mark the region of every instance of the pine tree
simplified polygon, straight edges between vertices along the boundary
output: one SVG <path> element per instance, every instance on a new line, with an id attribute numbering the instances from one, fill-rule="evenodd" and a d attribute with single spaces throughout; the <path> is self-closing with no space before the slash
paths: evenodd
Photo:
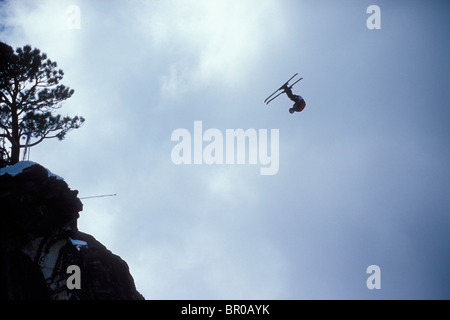
<path id="1" fill-rule="evenodd" d="M 0 41 L 0 167 L 17 163 L 20 159 L 20 150 L 26 146 L 23 139 L 29 135 L 32 139 L 28 147 L 36 146 L 45 139 L 56 138 L 62 140 L 69 131 L 80 128 L 85 121 L 83 117 L 76 116 L 72 118 L 67 116 L 53 115 L 54 111 L 62 107 L 62 102 L 71 97 L 75 91 L 59 83 L 64 75 L 63 70 L 57 68 L 57 63 L 48 59 L 46 54 L 37 49 L 27 45 L 14 51 L 12 47 Z"/>

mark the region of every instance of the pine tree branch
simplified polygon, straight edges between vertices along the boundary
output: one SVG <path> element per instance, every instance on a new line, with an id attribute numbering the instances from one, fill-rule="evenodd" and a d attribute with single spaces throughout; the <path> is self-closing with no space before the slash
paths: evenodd
<path id="1" fill-rule="evenodd" d="M 8 105 L 12 104 L 11 103 L 6 96 L 1 90 L 0 93 L 1 97 L 0 101 L 6 103 Z"/>
<path id="2" fill-rule="evenodd" d="M 0 122 L 0 128 L 4 130 L 9 133 L 9 129 L 11 128 L 9 128 Z"/>

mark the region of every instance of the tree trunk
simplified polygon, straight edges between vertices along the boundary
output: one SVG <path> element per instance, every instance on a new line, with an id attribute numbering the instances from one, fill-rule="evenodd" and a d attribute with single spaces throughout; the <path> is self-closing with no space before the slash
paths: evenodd
<path id="1" fill-rule="evenodd" d="M 11 134 L 12 138 L 11 145 L 11 165 L 13 165 L 20 161 L 20 146 L 19 125 L 18 112 L 15 101 L 13 101 L 11 108 L 11 127 L 12 131 Z"/>
<path id="2" fill-rule="evenodd" d="M 12 139 L 11 144 L 11 165 L 13 165 L 20 161 L 20 146 L 19 123 L 19 119 L 17 101 L 18 94 L 20 90 L 19 87 L 19 82 L 16 77 L 14 80 L 14 89 L 11 98 L 11 135 Z"/>
<path id="3" fill-rule="evenodd" d="M 11 165 L 13 165 L 20 161 L 20 147 L 17 146 L 17 147 L 13 145 L 12 147 L 11 156 Z"/>

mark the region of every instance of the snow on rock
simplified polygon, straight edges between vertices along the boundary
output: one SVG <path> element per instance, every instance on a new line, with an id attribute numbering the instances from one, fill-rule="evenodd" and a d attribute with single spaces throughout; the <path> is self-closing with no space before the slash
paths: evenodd
<path id="1" fill-rule="evenodd" d="M 82 247 L 86 247 L 86 248 L 88 247 L 88 243 L 85 241 L 74 239 L 73 240 L 70 236 L 69 238 L 71 242 L 78 250 L 79 252 Z"/>
<path id="2" fill-rule="evenodd" d="M 30 161 L 21 161 L 13 165 L 5 167 L 0 169 L 0 175 L 8 174 L 12 176 L 15 176 L 22 173 L 25 169 L 35 165 L 39 165 L 40 164 Z M 54 177 L 58 180 L 64 180 L 63 178 L 57 175 L 52 173 L 50 170 L 46 169 L 48 173 L 48 177 Z"/>

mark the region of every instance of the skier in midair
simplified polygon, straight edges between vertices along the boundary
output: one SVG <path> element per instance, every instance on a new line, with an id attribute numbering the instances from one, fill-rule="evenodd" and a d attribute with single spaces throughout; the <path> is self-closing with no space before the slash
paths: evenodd
<path id="1" fill-rule="evenodd" d="M 305 108 L 306 104 L 305 100 L 299 95 L 296 95 L 292 93 L 292 91 L 291 87 L 289 87 L 287 83 L 280 88 L 280 89 L 284 89 L 284 91 L 287 95 L 294 103 L 293 107 L 289 108 L 289 112 L 292 114 L 295 112 L 301 112 Z"/>
<path id="2" fill-rule="evenodd" d="M 292 87 L 301 80 L 304 78 L 297 79 L 293 84 L 289 85 L 289 82 L 299 74 L 295 73 L 288 81 L 264 100 L 264 103 L 268 105 L 269 103 L 284 93 L 286 93 L 289 98 L 294 102 L 294 104 L 290 109 L 289 107 L 289 111 L 292 115 L 295 112 L 299 112 L 303 111 L 306 106 L 306 103 L 304 99 L 299 95 L 294 95 L 292 92 Z"/>

